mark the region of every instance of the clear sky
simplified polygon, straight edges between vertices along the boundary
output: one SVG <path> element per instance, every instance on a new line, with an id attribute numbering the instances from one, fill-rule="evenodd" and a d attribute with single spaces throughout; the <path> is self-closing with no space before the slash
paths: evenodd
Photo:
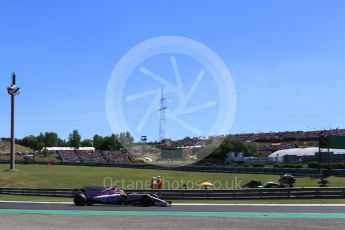
<path id="1" fill-rule="evenodd" d="M 17 83 L 22 89 L 17 99 L 16 133 L 18 138 L 47 131 L 55 131 L 64 139 L 74 129 L 78 129 L 83 138 L 90 138 L 95 134 L 108 135 L 112 133 L 106 114 L 105 97 L 108 81 L 117 62 L 134 46 L 150 38 L 170 35 L 186 37 L 201 42 L 215 52 L 223 61 L 231 72 L 236 90 L 236 113 L 230 133 L 273 131 L 345 128 L 345 13 L 345 1 L 326 0 L 256 1 L 178 0 L 172 1 L 148 0 L 104 1 L 71 0 L 48 1 L 0 0 L 0 137 L 9 136 L 10 110 L 10 99 L 6 91 L 12 71 L 17 72 Z M 194 96 L 190 106 L 218 100 L 217 86 L 212 81 L 211 74 L 206 71 L 205 76 Z M 160 86 L 144 77 L 137 68 L 125 86 L 125 97 L 149 90 L 157 90 Z M 185 89 L 190 88 L 202 66 L 184 55 L 176 55 Z M 186 123 L 191 124 L 203 131 L 209 128 L 216 116 L 217 105 L 195 112 L 183 118 Z M 151 100 L 142 102 L 138 100 L 123 108 L 131 128 L 136 129 Z M 170 62 L 173 54 L 153 57 L 142 65 L 160 73 L 172 73 Z M 151 139 L 158 139 L 159 120 L 158 103 L 153 105 L 155 112 L 145 124 L 140 134 L 145 134 Z M 181 128 L 176 122 L 166 119 L 167 134 L 171 139 L 194 135 Z M 176 108 L 176 98 L 167 92 L 166 97 L 167 111 Z"/>

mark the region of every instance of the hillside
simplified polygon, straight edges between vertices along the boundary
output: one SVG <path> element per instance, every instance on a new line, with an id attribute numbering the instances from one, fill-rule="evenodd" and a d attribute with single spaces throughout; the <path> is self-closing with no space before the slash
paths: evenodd
<path id="1" fill-rule="evenodd" d="M 7 142 L 2 141 L 0 144 L 0 154 L 10 153 L 10 144 L 11 143 Z M 22 153 L 29 152 L 33 152 L 33 150 L 27 147 L 17 144 L 16 145 L 16 152 L 20 152 Z"/>

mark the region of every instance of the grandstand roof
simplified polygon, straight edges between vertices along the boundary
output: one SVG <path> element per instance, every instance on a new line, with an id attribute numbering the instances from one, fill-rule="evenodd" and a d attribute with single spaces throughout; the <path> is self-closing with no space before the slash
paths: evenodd
<path id="1" fill-rule="evenodd" d="M 49 151 L 60 151 L 75 150 L 75 148 L 71 147 L 45 147 L 41 150 L 47 149 Z M 90 151 L 94 151 L 96 149 L 93 147 L 80 147 L 76 150 Z"/>
<path id="2" fill-rule="evenodd" d="M 93 147 L 80 147 L 76 150 L 92 151 L 95 151 L 95 148 Z"/>
<path id="3" fill-rule="evenodd" d="M 72 147 L 45 147 L 41 150 L 47 149 L 49 151 L 63 151 L 70 150 L 74 150 L 74 148 Z"/>

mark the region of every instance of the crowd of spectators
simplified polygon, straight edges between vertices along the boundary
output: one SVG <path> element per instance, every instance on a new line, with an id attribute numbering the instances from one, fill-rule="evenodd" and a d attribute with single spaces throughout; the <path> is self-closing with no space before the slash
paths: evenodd
<path id="1" fill-rule="evenodd" d="M 129 160 L 129 153 L 124 151 L 103 151 L 101 152 L 106 161 L 111 164 L 123 162 L 128 162 Z"/>
<path id="2" fill-rule="evenodd" d="M 270 132 L 254 133 L 246 133 L 230 135 L 232 137 L 248 143 L 255 143 L 259 152 L 270 153 L 277 150 L 306 147 L 314 147 L 318 146 L 318 139 L 320 136 L 335 135 L 345 135 L 345 129 L 333 129 L 329 130 L 303 131 Z M 220 138 L 225 138 L 224 134 L 223 136 L 201 137 L 195 137 L 191 138 L 187 137 L 181 140 L 171 141 L 169 142 L 170 146 L 168 147 L 184 147 L 200 145 L 203 146 L 209 138 L 215 139 Z"/>
<path id="3" fill-rule="evenodd" d="M 9 151 L 10 147 L 10 142 L 4 141 L 0 141 L 0 151 L 4 153 L 5 152 Z"/>
<path id="4" fill-rule="evenodd" d="M 345 129 L 333 129 L 331 130 L 323 130 L 303 132 L 304 131 L 286 132 L 279 132 L 261 133 L 257 133 L 241 134 L 233 135 L 233 137 L 241 140 L 247 142 L 255 143 L 259 152 L 266 153 L 271 153 L 278 150 L 289 149 L 293 148 L 318 147 L 318 140 L 320 136 L 335 135 L 345 135 Z"/>
<path id="5" fill-rule="evenodd" d="M 57 151 L 57 153 L 62 161 L 63 162 L 69 162 L 78 163 L 82 162 L 82 161 L 79 156 L 78 156 L 74 150 L 60 150 L 62 151 Z"/>
<path id="6" fill-rule="evenodd" d="M 100 151 L 86 150 L 76 150 L 75 152 L 79 157 L 83 163 L 106 163 L 106 161 Z"/>
<path id="7" fill-rule="evenodd" d="M 122 151 L 103 151 L 95 150 L 97 151 L 87 150 L 65 150 L 63 151 L 57 151 L 57 153 L 62 161 L 62 162 L 79 163 L 98 163 L 102 164 L 109 163 L 111 164 L 123 162 L 128 162 L 130 155 L 128 152 Z"/>
<path id="8" fill-rule="evenodd" d="M 266 142 L 289 141 L 317 141 L 320 136 L 335 135 L 345 135 L 345 129 L 329 129 L 331 130 L 327 130 L 305 131 L 277 132 L 259 133 L 251 133 L 239 134 L 231 135 L 234 137 L 244 141 L 259 142 Z"/>
<path id="9" fill-rule="evenodd" d="M 196 137 L 191 137 L 193 138 L 187 137 L 181 140 L 173 141 L 171 141 L 169 147 L 175 148 L 179 147 L 183 147 L 199 145 L 205 140 L 204 138 Z"/>
<path id="10" fill-rule="evenodd" d="M 318 138 L 321 136 L 334 135 L 345 135 L 345 129 L 333 129 L 329 130 L 303 131 L 270 132 L 234 134 L 229 136 L 246 142 L 261 143 L 276 143 L 285 142 L 280 144 L 280 148 L 283 149 L 298 147 L 304 143 L 308 146 L 313 145 L 311 146 L 317 145 Z M 202 145 L 210 138 L 216 139 L 219 138 L 223 138 L 226 136 L 213 136 L 208 138 L 206 137 L 192 137 L 194 138 L 187 137 L 181 140 L 170 141 L 169 143 L 170 147 L 184 147 L 189 146 Z M 271 145 L 267 145 L 266 148 L 271 148 Z"/>

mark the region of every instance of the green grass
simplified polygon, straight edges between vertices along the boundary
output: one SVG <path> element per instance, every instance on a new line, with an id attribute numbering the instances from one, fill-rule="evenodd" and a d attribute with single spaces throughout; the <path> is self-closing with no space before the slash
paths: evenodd
<path id="1" fill-rule="evenodd" d="M 30 148 L 17 144 L 16 145 L 16 151 L 19 152 L 32 152 L 34 151 Z"/>
<path id="2" fill-rule="evenodd" d="M 59 158 L 58 154 L 50 154 L 46 156 L 42 155 L 37 155 L 35 156 L 35 160 L 36 162 L 45 163 L 57 162 L 61 162 L 60 158 Z M 5 161 L 10 161 L 10 154 L 8 153 L 6 154 L 0 154 L 0 160 Z M 20 160 L 23 161 L 24 159 L 23 155 L 18 155 L 17 153 L 16 158 L 16 160 Z"/>
<path id="3" fill-rule="evenodd" d="M 46 163 L 50 162 L 48 163 L 53 162 L 60 162 L 61 160 L 59 158 L 58 154 L 48 154 L 47 156 L 41 155 L 36 155 L 35 157 L 35 161 L 38 162 L 48 162 Z"/>
<path id="4" fill-rule="evenodd" d="M 195 203 L 216 204 L 345 204 L 345 199 L 292 199 L 286 200 L 272 199 L 267 200 L 173 200 L 173 203 Z M 34 201 L 39 202 L 37 201 L 46 202 L 73 202 L 72 198 L 49 197 L 33 196 L 10 195 L 6 195 L 0 194 L 0 200 L 5 201 Z"/>
<path id="5" fill-rule="evenodd" d="M 13 195 L 8 195 L 0 194 L 0 200 L 3 201 L 33 201 L 40 202 L 38 201 L 45 202 L 71 202 L 73 201 L 72 198 L 51 197 L 37 196 L 31 196 Z"/>
<path id="6" fill-rule="evenodd" d="M 17 144 L 14 146 L 16 146 L 15 149 L 16 147 L 16 152 L 33 152 L 33 150 L 27 147 Z M 3 153 L 10 153 L 10 149 L 8 145 L 8 148 L 1 150 L 0 151 L 1 155 Z"/>
<path id="7" fill-rule="evenodd" d="M 126 189 L 139 189 L 148 188 L 151 177 L 160 175 L 164 180 L 165 189 L 177 189 L 181 188 L 183 183 L 187 183 L 188 189 L 198 189 L 197 184 L 201 181 L 212 181 L 219 189 L 228 189 L 235 188 L 235 183 L 242 185 L 253 179 L 260 180 L 263 182 L 270 181 L 278 181 L 279 175 L 251 174 L 223 173 L 199 172 L 189 172 L 166 170 L 136 169 L 126 168 L 102 167 L 72 166 L 62 166 L 56 165 L 52 166 L 40 165 L 17 165 L 17 171 L 8 171 L 9 166 L 2 164 L 0 167 L 0 187 L 47 188 L 77 188 L 86 185 L 103 185 L 105 180 L 107 187 L 115 184 Z M 295 187 L 314 187 L 318 186 L 318 179 L 302 178 L 298 178 Z M 345 178 L 335 177 L 329 177 L 330 186 L 345 186 Z"/>
<path id="8" fill-rule="evenodd" d="M 8 148 L 4 149 L 1 149 L 0 152 L 0 160 L 4 160 L 5 161 L 10 160 L 10 149 Z M 29 148 L 18 144 L 17 143 L 15 148 L 16 152 L 28 153 L 32 153 L 33 152 L 32 149 Z M 17 154 L 16 159 L 21 160 L 23 160 L 23 157 Z"/>

